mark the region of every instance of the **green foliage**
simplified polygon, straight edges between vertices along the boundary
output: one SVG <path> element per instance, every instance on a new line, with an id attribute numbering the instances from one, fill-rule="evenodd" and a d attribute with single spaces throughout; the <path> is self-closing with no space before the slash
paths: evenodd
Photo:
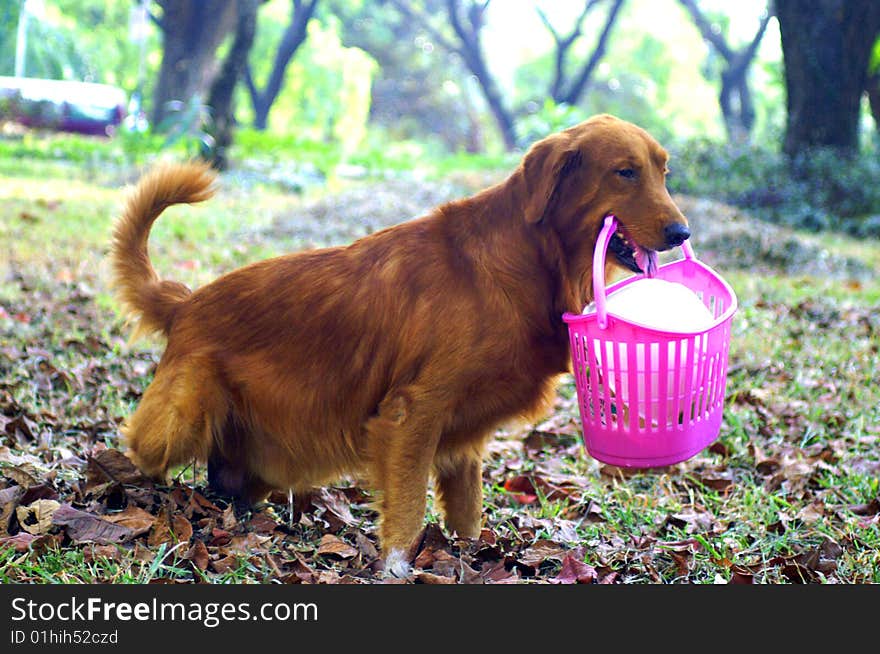
<path id="1" fill-rule="evenodd" d="M 27 46 L 25 56 L 25 75 L 32 77 L 43 77 L 57 79 L 73 78 L 82 75 L 86 69 L 81 53 L 77 50 L 73 36 L 65 30 L 59 28 L 48 21 L 38 20 L 32 16 L 27 21 Z M 22 2 L 5 2 L 0 14 L 0 75 L 12 75 L 14 71 L 18 24 Z"/>
<path id="2" fill-rule="evenodd" d="M 717 78 L 706 79 L 705 59 L 706 47 L 689 19 L 675 2 L 671 8 L 682 20 L 673 21 L 659 3 L 626 3 L 608 45 L 608 50 L 593 73 L 579 107 L 584 115 L 610 113 L 640 125 L 664 142 L 676 135 L 689 137 L 705 133 L 717 138 L 724 135 L 715 87 Z M 550 88 L 549 82 L 555 65 L 554 55 L 548 43 L 548 50 L 518 65 L 513 75 L 515 104 L 529 111 L 533 108 L 540 111 Z M 570 79 L 593 51 L 598 26 L 587 23 L 586 36 L 570 53 L 566 71 Z M 651 21 L 663 23 L 666 29 L 650 30 Z"/>
<path id="3" fill-rule="evenodd" d="M 520 120 L 517 125 L 517 137 L 520 143 L 527 145 L 548 135 L 571 126 L 586 119 L 588 115 L 582 108 L 561 103 L 557 105 L 552 99 L 547 98 L 540 110 L 533 113 Z"/>
<path id="4" fill-rule="evenodd" d="M 29 19 L 26 61 L 26 76 L 33 77 L 99 82 L 118 86 L 130 90 L 137 86 L 139 46 L 130 40 L 128 28 L 131 3 L 114 0 L 53 0 L 44 4 L 45 12 Z M 0 74 L 9 76 L 13 73 L 16 43 L 16 34 L 21 2 L 6 0 L 0 6 Z M 158 66 L 160 46 L 159 37 L 153 30 L 145 45 L 145 81 L 150 81 Z"/>
<path id="5" fill-rule="evenodd" d="M 460 153 L 451 154 L 415 141 L 389 141 L 380 130 L 371 130 L 366 139 L 355 152 L 347 152 L 342 144 L 336 141 L 314 140 L 295 134 L 277 134 L 245 128 L 238 130 L 232 153 L 233 158 L 248 165 L 268 162 L 298 169 L 300 175 L 311 176 L 313 184 L 336 175 L 341 165 L 346 165 L 352 173 L 365 177 L 380 178 L 412 175 L 416 173 L 429 177 L 439 177 L 456 172 L 510 169 L 516 164 L 517 155 L 492 155 Z"/>
<path id="6" fill-rule="evenodd" d="M 380 128 L 382 135 L 396 141 L 432 141 L 443 145 L 446 152 L 483 149 L 493 137 L 495 132 L 475 80 L 471 79 L 461 57 L 446 50 L 419 22 L 407 19 L 390 3 L 331 0 L 326 6 L 338 18 L 343 44 L 365 50 L 377 63 L 371 93 L 370 126 Z M 413 7 L 419 5 L 426 15 L 435 17 L 435 27 L 451 41 L 456 39 L 450 27 L 445 23 L 446 7 L 443 0 L 429 0 L 409 3 Z"/>
<path id="7" fill-rule="evenodd" d="M 671 146 L 672 160 L 670 166 L 673 172 L 669 179 L 670 189 L 675 192 L 719 199 L 744 208 L 754 215 L 771 222 L 814 231 L 837 230 L 856 236 L 880 237 L 880 186 L 875 182 L 880 176 L 880 162 L 874 153 L 867 153 L 857 158 L 844 158 L 832 150 L 818 149 L 802 153 L 790 160 L 780 153 L 762 146 L 737 146 L 722 144 L 706 139 L 696 139 Z"/>
<path id="8" fill-rule="evenodd" d="M 246 127 L 238 129 L 233 147 L 235 159 L 260 159 L 275 163 L 287 160 L 307 161 L 323 171 L 330 170 L 339 163 L 340 155 L 338 145 L 324 140 L 318 141 L 307 138 L 304 134 L 292 133 L 281 134 L 268 131 L 261 131 Z"/>
<path id="9" fill-rule="evenodd" d="M 71 164 L 97 170 L 103 166 L 143 165 L 162 151 L 185 159 L 194 155 L 197 142 L 196 137 L 181 137 L 170 141 L 167 135 L 148 131 L 134 131 L 123 128 L 118 130 L 112 138 L 108 138 L 64 133 L 53 133 L 38 131 L 28 131 L 20 136 L 0 138 L 0 170 L 14 169 L 26 166 L 45 170 L 47 162 L 57 162 L 64 165 Z"/>
<path id="10" fill-rule="evenodd" d="M 169 102 L 166 108 L 166 116 L 156 128 L 157 132 L 165 135 L 165 140 L 161 147 L 163 149 L 180 144 L 190 156 L 207 156 L 214 144 L 214 138 L 207 132 L 211 119 L 211 108 L 202 103 L 201 97 L 197 94 L 187 102 L 175 101 Z"/>
<path id="11" fill-rule="evenodd" d="M 869 72 L 874 73 L 880 70 L 880 38 L 875 42 L 869 63 Z"/>
<path id="12" fill-rule="evenodd" d="M 346 152 L 353 151 L 365 137 L 370 105 L 370 86 L 376 66 L 374 61 L 360 49 L 344 47 L 339 38 L 339 23 L 330 15 L 321 21 L 314 19 L 309 23 L 307 39 L 299 48 L 287 68 L 282 90 L 272 107 L 269 117 L 269 129 L 277 134 L 295 134 L 300 138 L 338 141 Z M 290 19 L 290 2 L 277 0 L 260 9 L 255 41 L 249 58 L 258 88 L 262 88 L 269 76 L 281 36 Z M 242 122 L 252 124 L 252 106 L 241 89 L 237 104 Z"/>
<path id="13" fill-rule="evenodd" d="M 49 161 L 53 160 L 77 163 L 83 163 L 93 159 L 112 160 L 117 159 L 113 155 L 108 140 L 71 134 L 64 134 L 52 135 L 30 131 L 17 138 L 0 138 L 0 159 L 7 160 L 17 160 L 26 159 L 38 161 Z"/>
<path id="14" fill-rule="evenodd" d="M 638 38 L 629 35 L 624 42 L 630 45 L 616 44 L 623 50 L 626 64 L 617 63 L 600 67 L 601 75 L 584 101 L 588 114 L 609 113 L 623 117 L 642 126 L 660 140 L 665 141 L 678 129 L 683 131 L 687 129 L 682 118 L 687 112 L 681 110 L 681 98 L 676 95 L 676 85 L 680 86 L 679 74 L 675 74 L 677 63 L 667 43 L 650 34 L 642 34 Z M 705 124 L 711 122 L 715 107 L 707 102 L 700 120 Z M 693 107 L 689 107 L 687 113 L 692 113 Z"/>

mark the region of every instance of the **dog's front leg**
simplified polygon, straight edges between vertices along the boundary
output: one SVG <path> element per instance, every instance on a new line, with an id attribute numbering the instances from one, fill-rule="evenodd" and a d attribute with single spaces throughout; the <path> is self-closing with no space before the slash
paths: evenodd
<path id="1" fill-rule="evenodd" d="M 478 454 L 469 452 L 451 460 L 435 462 L 436 486 L 440 508 L 443 513 L 447 530 L 464 538 L 476 538 L 479 534 L 482 512 L 482 460 Z"/>
<path id="2" fill-rule="evenodd" d="M 428 410 L 428 402 L 421 413 L 413 404 L 410 394 L 399 393 L 388 397 L 380 404 L 378 415 L 370 419 L 366 425 L 369 447 L 369 463 L 373 486 L 380 494 L 380 539 L 385 559 L 385 570 L 387 574 L 402 578 L 411 575 L 410 549 L 424 522 L 429 475 L 441 432 L 436 416 L 442 412 Z"/>

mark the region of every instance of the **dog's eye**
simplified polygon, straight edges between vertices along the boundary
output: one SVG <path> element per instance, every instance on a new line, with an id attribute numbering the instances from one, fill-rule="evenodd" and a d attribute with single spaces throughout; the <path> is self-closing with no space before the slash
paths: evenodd
<path id="1" fill-rule="evenodd" d="M 627 179 L 633 179 L 637 176 L 634 170 L 630 168 L 625 168 L 623 169 L 619 169 L 614 172 L 621 177 Z"/>

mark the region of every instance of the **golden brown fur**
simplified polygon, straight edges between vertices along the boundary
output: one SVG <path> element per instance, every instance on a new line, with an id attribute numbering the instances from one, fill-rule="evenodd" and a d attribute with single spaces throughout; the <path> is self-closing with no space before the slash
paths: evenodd
<path id="1" fill-rule="evenodd" d="M 236 269 L 192 293 L 180 284 L 159 280 L 147 257 L 146 240 L 152 221 L 170 204 L 202 201 L 210 196 L 213 177 L 201 164 L 160 165 L 142 179 L 117 224 L 111 254 L 120 300 L 140 321 L 140 330 L 164 332 L 168 344 L 150 387 L 124 428 L 131 457 L 147 473 L 161 477 L 172 466 L 197 458 L 208 462 L 210 483 L 220 490 L 252 500 L 262 499 L 271 488 L 303 490 L 351 473 L 364 474 L 379 495 L 382 549 L 405 551 L 422 526 L 429 480 L 433 477 L 448 529 L 468 538 L 479 534 L 481 511 L 481 456 L 487 441 L 502 421 L 540 416 L 553 396 L 555 378 L 569 369 L 568 335 L 561 317 L 565 311 L 580 311 L 591 295 L 591 256 L 603 217 L 613 210 L 639 245 L 665 250 L 664 226 L 686 222 L 665 190 L 666 152 L 642 129 L 608 116 L 601 116 L 537 142 L 508 179 L 469 198 L 445 204 L 427 215 L 378 232 L 347 246 L 287 255 Z M 636 180 L 621 177 L 621 168 L 638 170 Z"/>

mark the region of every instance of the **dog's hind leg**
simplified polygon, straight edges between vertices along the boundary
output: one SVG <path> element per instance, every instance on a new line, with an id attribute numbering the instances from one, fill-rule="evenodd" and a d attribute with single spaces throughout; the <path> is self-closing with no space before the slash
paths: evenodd
<path id="1" fill-rule="evenodd" d="M 235 461 L 227 458 L 215 448 L 208 457 L 208 482 L 211 489 L 220 494 L 232 497 L 235 502 L 237 508 L 243 511 L 253 507 L 253 505 L 266 499 L 274 488 L 248 470 L 241 461 Z"/>
<path id="2" fill-rule="evenodd" d="M 211 489 L 221 494 L 233 497 L 240 508 L 245 509 L 265 499 L 273 489 L 248 467 L 246 452 L 248 433 L 248 428 L 231 412 L 215 435 L 211 451 L 208 457 L 208 482 Z"/>
<path id="3" fill-rule="evenodd" d="M 128 448 L 127 456 L 146 474 L 155 478 L 166 478 L 169 468 L 195 459 L 205 461 L 211 449 L 217 416 L 226 416 L 226 400 L 208 361 L 177 360 L 172 363 L 160 366 L 153 381 L 146 390 L 137 409 L 122 427 Z"/>

